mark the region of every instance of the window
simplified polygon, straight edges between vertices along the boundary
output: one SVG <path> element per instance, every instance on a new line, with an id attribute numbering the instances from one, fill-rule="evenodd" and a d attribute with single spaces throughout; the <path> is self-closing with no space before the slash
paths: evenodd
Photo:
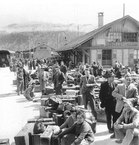
<path id="1" fill-rule="evenodd" d="M 122 41 L 125 42 L 138 42 L 138 33 L 122 33 Z"/>
<path id="2" fill-rule="evenodd" d="M 121 37 L 122 39 L 121 33 L 115 32 L 111 32 L 109 33 L 108 34 L 107 41 L 110 42 L 121 42 Z"/>

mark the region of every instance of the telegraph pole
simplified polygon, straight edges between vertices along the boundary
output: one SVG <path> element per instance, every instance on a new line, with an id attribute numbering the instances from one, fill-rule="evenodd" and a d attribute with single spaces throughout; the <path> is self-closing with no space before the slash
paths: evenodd
<path id="1" fill-rule="evenodd" d="M 123 5 L 123 18 L 125 15 L 125 2 Z"/>

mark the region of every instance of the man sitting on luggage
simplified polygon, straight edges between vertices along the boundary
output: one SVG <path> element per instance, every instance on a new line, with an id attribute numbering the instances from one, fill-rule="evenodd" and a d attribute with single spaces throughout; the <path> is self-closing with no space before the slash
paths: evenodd
<path id="1" fill-rule="evenodd" d="M 85 115 L 83 111 L 79 110 L 78 112 L 77 110 L 77 122 L 75 122 L 73 126 L 67 129 L 58 135 L 59 136 L 57 137 L 61 139 L 61 145 L 81 145 L 88 144 L 88 145 L 93 142 L 94 142 L 94 134 L 92 130 L 90 125 L 85 121 Z M 66 138 L 63 138 L 64 134 L 65 135 L 68 134 Z"/>
<path id="2" fill-rule="evenodd" d="M 60 125 L 60 130 L 67 128 L 69 128 L 75 123 L 77 119 L 76 120 L 76 115 L 77 109 L 74 107 L 72 107 L 72 109 L 70 111 L 71 114 L 61 126 Z"/>
<path id="3" fill-rule="evenodd" d="M 129 100 L 124 100 L 124 108 L 121 115 L 117 120 L 114 126 L 116 138 L 118 138 L 118 140 L 116 140 L 116 143 L 122 143 L 122 145 L 130 145 L 130 144 L 132 141 L 134 137 L 134 136 L 138 136 L 139 134 L 139 111 L 135 108 L 133 107 L 133 103 Z"/>

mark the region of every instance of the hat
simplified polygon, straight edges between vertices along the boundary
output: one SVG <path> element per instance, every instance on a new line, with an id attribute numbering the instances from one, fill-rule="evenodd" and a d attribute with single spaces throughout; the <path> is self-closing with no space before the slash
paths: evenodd
<path id="1" fill-rule="evenodd" d="M 109 71 L 107 70 L 104 75 L 103 77 L 106 78 L 114 77 L 116 75 L 111 71 Z"/>

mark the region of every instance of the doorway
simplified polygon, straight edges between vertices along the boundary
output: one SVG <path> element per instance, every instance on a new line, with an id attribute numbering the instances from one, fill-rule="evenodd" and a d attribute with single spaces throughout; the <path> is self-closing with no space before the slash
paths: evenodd
<path id="1" fill-rule="evenodd" d="M 102 50 L 102 65 L 109 66 L 113 65 L 112 64 L 112 50 L 110 49 L 106 49 L 108 50 Z"/>

